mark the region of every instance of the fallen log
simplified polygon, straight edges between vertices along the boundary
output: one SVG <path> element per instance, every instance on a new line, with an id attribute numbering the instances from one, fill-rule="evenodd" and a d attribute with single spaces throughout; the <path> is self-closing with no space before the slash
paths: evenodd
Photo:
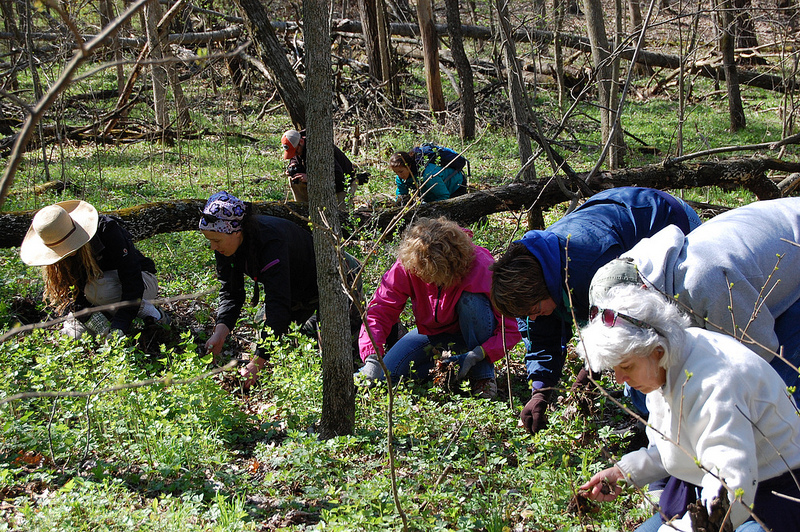
<path id="1" fill-rule="evenodd" d="M 782 195 L 776 184 L 766 176 L 768 170 L 800 172 L 800 163 L 789 163 L 775 159 L 755 157 L 717 162 L 683 163 L 666 166 L 658 164 L 635 168 L 600 172 L 587 184 L 595 192 L 621 186 L 642 186 L 668 190 L 675 190 L 717 185 L 726 190 L 744 188 L 751 191 L 761 200 L 778 198 Z M 374 210 L 363 208 L 350 213 L 342 213 L 344 227 L 351 227 L 350 232 L 384 230 L 399 216 L 402 225 L 417 217 L 432 217 L 445 216 L 463 225 L 469 225 L 490 214 L 509 211 L 522 211 L 534 205 L 544 210 L 568 200 L 554 180 L 541 179 L 531 183 L 516 183 L 474 192 L 449 200 L 418 205 L 402 214 L 402 206 Z M 136 241 L 160 234 L 196 230 L 200 212 L 206 200 L 188 199 L 146 204 L 107 213 L 121 218 Z M 0 248 L 19 247 L 35 211 L 0 213 L 0 225 L 5 229 L 0 235 Z M 307 227 L 307 206 L 293 202 L 255 202 L 261 213 L 292 220 Z M 584 179 L 587 173 L 577 175 Z"/>

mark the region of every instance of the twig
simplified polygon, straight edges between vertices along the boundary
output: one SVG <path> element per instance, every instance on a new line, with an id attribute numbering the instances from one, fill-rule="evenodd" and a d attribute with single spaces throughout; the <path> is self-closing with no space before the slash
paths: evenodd
<path id="1" fill-rule="evenodd" d="M 86 397 L 86 414 L 87 422 L 86 439 L 86 443 L 83 457 L 81 458 L 80 462 L 84 461 L 88 455 L 89 451 L 90 440 L 91 432 L 91 428 L 90 405 L 91 397 Z M 94 388 L 96 389 L 99 385 L 111 375 L 111 371 L 110 371 L 96 383 Z"/>
<path id="2" fill-rule="evenodd" d="M 754 151 L 766 149 L 774 151 L 783 146 L 790 144 L 796 144 L 800 143 L 800 134 L 796 134 L 774 142 L 763 143 L 739 146 L 730 146 L 720 147 L 684 155 L 679 157 L 670 158 L 664 161 L 664 166 L 669 166 L 681 163 L 687 160 L 704 157 L 721 153 L 726 153 L 738 151 Z"/>

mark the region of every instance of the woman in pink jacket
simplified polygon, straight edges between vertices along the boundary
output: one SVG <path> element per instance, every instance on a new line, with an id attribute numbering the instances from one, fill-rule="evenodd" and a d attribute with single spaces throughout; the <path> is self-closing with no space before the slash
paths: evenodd
<path id="1" fill-rule="evenodd" d="M 425 379 L 433 365 L 436 352 L 449 351 L 457 356 L 450 357 L 450 362 L 459 364 L 458 381 L 469 378 L 473 394 L 486 398 L 495 397 L 497 388 L 493 364 L 522 339 L 515 320 L 503 317 L 488 300 L 493 276 L 488 267 L 495 261 L 489 251 L 472 243 L 471 232 L 444 218 L 422 219 L 405 231 L 399 248 L 397 261 L 385 274 L 369 305 L 359 338 L 360 355 L 365 364 L 359 372 L 371 380 L 384 378 L 376 353 L 383 353 L 384 362 L 394 379 L 403 376 Z M 410 298 L 416 327 L 400 339 L 384 355 L 386 340 Z"/>

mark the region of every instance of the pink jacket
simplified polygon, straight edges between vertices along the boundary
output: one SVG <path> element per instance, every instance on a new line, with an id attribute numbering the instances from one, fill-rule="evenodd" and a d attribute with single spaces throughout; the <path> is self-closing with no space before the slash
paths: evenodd
<path id="1" fill-rule="evenodd" d="M 398 321 L 408 299 L 412 300 L 412 311 L 420 334 L 431 335 L 460 332 L 456 307 L 463 291 L 489 296 L 493 274 L 488 268 L 495 261 L 489 251 L 476 245 L 476 259 L 470 272 L 457 286 L 439 289 L 436 285 L 427 283 L 406 271 L 399 260 L 385 273 L 368 307 L 366 319 L 359 336 L 359 347 L 362 360 L 376 353 L 365 326 L 369 327 L 382 354 L 386 339 L 393 325 Z M 503 317 L 497 310 L 493 309 L 497 324 L 494 335 L 482 345 L 487 358 L 494 362 L 504 356 L 501 320 L 505 322 L 505 347 L 510 351 L 521 339 L 515 319 Z"/>

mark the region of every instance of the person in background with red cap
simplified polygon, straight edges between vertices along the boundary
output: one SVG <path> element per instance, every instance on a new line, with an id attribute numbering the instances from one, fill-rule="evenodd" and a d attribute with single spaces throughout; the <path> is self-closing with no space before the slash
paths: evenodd
<path id="1" fill-rule="evenodd" d="M 286 174 L 289 178 L 289 183 L 295 201 L 308 203 L 308 196 L 306 166 L 306 153 L 305 149 L 306 139 L 305 131 L 290 129 L 283 134 L 281 141 L 283 152 L 283 158 L 289 160 L 289 164 L 286 170 Z M 345 176 L 352 180 L 355 174 L 355 170 L 353 164 L 348 158 L 338 147 L 334 146 L 334 168 L 335 190 L 340 208 L 344 208 L 346 195 L 345 186 Z"/>

